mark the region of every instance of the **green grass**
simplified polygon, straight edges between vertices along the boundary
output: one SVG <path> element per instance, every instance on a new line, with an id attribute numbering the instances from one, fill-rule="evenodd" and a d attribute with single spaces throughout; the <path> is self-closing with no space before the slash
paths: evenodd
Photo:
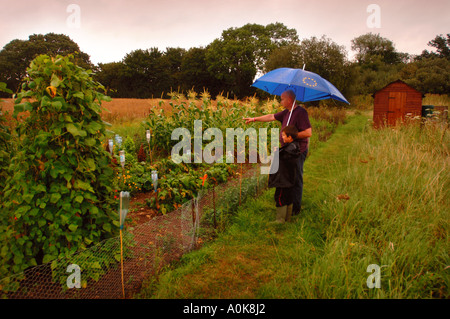
<path id="1" fill-rule="evenodd" d="M 449 106 L 450 104 L 450 95 L 446 94 L 448 95 L 442 94 L 444 95 L 432 94 L 426 94 L 423 100 L 422 104 L 425 105 L 444 106 Z"/>
<path id="2" fill-rule="evenodd" d="M 330 139 L 311 154 L 305 164 L 305 185 L 302 215 L 289 224 L 277 226 L 269 224 L 275 217 L 272 188 L 258 198 L 250 200 L 238 209 L 232 225 L 213 242 L 208 243 L 201 249 L 185 255 L 176 265 L 172 265 L 147 282 L 137 298 L 448 298 L 449 270 L 449 250 L 448 232 L 449 210 L 449 161 L 450 133 L 443 126 L 435 124 L 406 126 L 394 129 L 372 130 L 368 124 L 368 117 L 360 115 L 350 118 L 346 124 L 339 127 Z M 381 266 L 381 288 L 368 289 L 366 282 L 368 276 L 367 267 L 373 263 Z"/>

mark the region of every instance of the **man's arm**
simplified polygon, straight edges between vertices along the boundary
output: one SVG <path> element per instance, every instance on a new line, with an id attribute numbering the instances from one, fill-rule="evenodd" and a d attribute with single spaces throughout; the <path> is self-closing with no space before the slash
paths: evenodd
<path id="1" fill-rule="evenodd" d="M 266 122 L 275 121 L 275 119 L 274 114 L 269 114 L 258 117 L 252 118 L 246 118 L 242 119 L 245 120 L 245 124 L 249 124 L 248 123 L 257 121 L 262 122 Z"/>
<path id="2" fill-rule="evenodd" d="M 301 139 L 310 138 L 312 135 L 312 130 L 313 129 L 309 128 L 303 131 L 299 132 L 298 133 L 297 138 Z"/>

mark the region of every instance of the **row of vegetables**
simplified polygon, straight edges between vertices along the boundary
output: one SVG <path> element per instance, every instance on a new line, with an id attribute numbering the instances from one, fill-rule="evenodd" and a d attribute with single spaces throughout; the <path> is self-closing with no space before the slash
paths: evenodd
<path id="1" fill-rule="evenodd" d="M 157 196 L 148 200 L 147 205 L 163 214 L 172 211 L 196 196 L 200 190 L 218 185 L 239 174 L 239 164 L 226 162 L 225 156 L 222 163 L 176 163 L 172 160 L 170 151 L 177 142 L 171 139 L 172 131 L 179 127 L 194 128 L 194 120 L 202 120 L 203 130 L 213 127 L 220 129 L 223 133 L 228 128 L 243 124 L 242 118 L 252 116 L 273 110 L 276 104 L 258 108 L 250 103 L 232 102 L 228 100 L 220 101 L 213 107 L 210 99 L 204 99 L 200 106 L 193 101 L 190 103 L 169 101 L 172 111 L 170 115 L 161 107 L 152 109 L 150 115 L 141 123 L 142 132 L 139 138 L 129 136 L 123 137 L 112 133 L 104 145 L 107 150 L 111 152 L 113 162 L 116 169 L 114 182 L 116 191 L 128 191 L 132 196 L 142 192 L 156 192 Z M 261 125 L 253 124 L 256 128 Z"/>

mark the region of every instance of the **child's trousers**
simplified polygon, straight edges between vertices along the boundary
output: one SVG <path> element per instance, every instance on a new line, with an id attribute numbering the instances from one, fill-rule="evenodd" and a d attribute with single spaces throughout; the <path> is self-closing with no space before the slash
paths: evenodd
<path id="1" fill-rule="evenodd" d="M 289 205 L 293 204 L 293 188 L 280 188 L 276 187 L 274 198 L 276 203 L 276 207 L 288 206 Z"/>

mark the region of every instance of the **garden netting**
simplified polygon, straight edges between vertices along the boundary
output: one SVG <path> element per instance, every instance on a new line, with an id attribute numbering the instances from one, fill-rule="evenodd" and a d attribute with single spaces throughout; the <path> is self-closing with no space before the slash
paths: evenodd
<path id="1" fill-rule="evenodd" d="M 156 274 L 166 265 L 178 259 L 184 254 L 199 247 L 204 242 L 213 238 L 212 234 L 225 229 L 232 221 L 232 216 L 245 200 L 256 196 L 267 187 L 267 175 L 261 174 L 259 165 L 253 165 L 242 172 L 239 177 L 200 192 L 196 197 L 188 201 L 176 210 L 164 215 L 159 215 L 142 224 L 130 226 L 126 223 L 121 236 L 110 238 L 76 254 L 28 269 L 24 272 L 0 280 L 0 297 L 12 299 L 109 299 L 132 298 L 140 289 L 143 282 Z"/>

